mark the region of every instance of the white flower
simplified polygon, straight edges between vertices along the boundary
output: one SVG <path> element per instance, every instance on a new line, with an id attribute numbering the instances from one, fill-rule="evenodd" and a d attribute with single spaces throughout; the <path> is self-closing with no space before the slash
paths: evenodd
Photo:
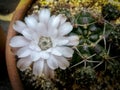
<path id="1" fill-rule="evenodd" d="M 66 17 L 60 14 L 56 16 L 55 15 L 51 16 L 50 17 L 50 13 L 49 9 L 43 9 L 41 10 L 40 10 L 37 16 L 33 15 L 29 15 L 28 17 L 25 17 L 25 23 L 21 21 L 16 21 L 16 22 L 13 26 L 14 30 L 18 32 L 23 35 L 14 36 L 11 40 L 9 45 L 14 48 L 19 48 L 16 53 L 16 54 L 20 60 L 18 60 L 17 65 L 18 68 L 23 71 L 25 70 L 32 65 L 33 70 L 33 74 L 40 76 L 43 74 L 44 74 L 47 76 L 51 76 L 53 71 L 58 68 L 65 69 L 69 66 L 69 62 L 67 59 L 72 57 L 74 50 L 70 47 L 78 45 L 79 41 L 79 40 L 78 36 L 74 35 L 70 36 L 66 35 L 71 32 L 73 28 L 73 27 L 70 22 L 66 22 Z"/>

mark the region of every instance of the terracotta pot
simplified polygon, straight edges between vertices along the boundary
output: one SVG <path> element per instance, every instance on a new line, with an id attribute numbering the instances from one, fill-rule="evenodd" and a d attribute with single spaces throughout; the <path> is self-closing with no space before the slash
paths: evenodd
<path id="1" fill-rule="evenodd" d="M 6 37 L 4 32 L 1 26 L 0 27 L 0 72 L 2 68 L 3 69 L 4 66 L 5 68 L 5 47 Z"/>
<path id="2" fill-rule="evenodd" d="M 15 11 L 12 19 L 9 26 L 8 31 L 7 37 L 6 48 L 6 61 L 8 73 L 11 85 L 12 85 L 13 90 L 24 90 L 23 86 L 20 79 L 17 67 L 16 66 L 16 60 L 15 56 L 11 50 L 11 47 L 9 46 L 9 42 L 11 38 L 15 35 L 16 35 L 16 33 L 13 29 L 13 27 L 12 27 L 16 20 L 22 19 L 24 16 L 26 12 L 29 8 L 31 5 L 33 0 L 20 0 L 20 2 L 17 7 Z"/>

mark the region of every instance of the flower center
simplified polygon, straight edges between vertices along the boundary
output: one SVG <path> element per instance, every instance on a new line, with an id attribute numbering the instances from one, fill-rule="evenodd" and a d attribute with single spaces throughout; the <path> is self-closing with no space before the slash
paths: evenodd
<path id="1" fill-rule="evenodd" d="M 43 37 L 40 37 L 38 45 L 39 45 L 39 46 L 42 50 L 46 50 L 50 48 L 51 46 L 52 48 L 52 42 L 50 38 L 51 37 L 47 37 L 41 36 Z"/>

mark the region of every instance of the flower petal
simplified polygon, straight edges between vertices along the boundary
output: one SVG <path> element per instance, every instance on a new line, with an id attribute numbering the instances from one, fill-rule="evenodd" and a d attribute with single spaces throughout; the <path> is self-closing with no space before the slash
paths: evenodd
<path id="1" fill-rule="evenodd" d="M 29 43 L 27 39 L 24 38 L 26 37 L 20 36 L 14 36 L 10 41 L 10 46 L 13 47 L 22 47 L 28 45 Z"/>
<path id="2" fill-rule="evenodd" d="M 32 51 L 31 53 L 31 57 L 33 61 L 36 61 L 41 58 L 43 59 L 47 59 L 51 56 L 50 55 L 48 52 L 40 51 L 42 52 L 37 51 L 39 52 L 35 51 Z"/>
<path id="3" fill-rule="evenodd" d="M 34 62 L 35 61 L 39 60 L 41 56 L 40 53 L 41 52 L 33 51 L 31 53 L 31 58 Z"/>
<path id="4" fill-rule="evenodd" d="M 22 34 L 22 36 L 23 34 L 25 38 L 29 40 L 32 40 L 32 34 L 34 33 L 30 32 L 32 31 L 27 28 L 26 28 L 21 32 Z"/>
<path id="5" fill-rule="evenodd" d="M 58 35 L 58 30 L 55 28 L 50 27 L 48 30 L 48 36 L 52 38 L 56 38 Z"/>
<path id="6" fill-rule="evenodd" d="M 17 20 L 13 26 L 13 29 L 18 32 L 20 33 L 26 28 L 27 28 L 25 24 L 26 23 L 22 23 L 24 22 L 18 20 L 18 22 Z"/>
<path id="7" fill-rule="evenodd" d="M 35 51 L 41 51 L 40 47 L 38 46 L 37 42 L 32 41 L 29 45 L 28 47 L 32 50 Z"/>
<path id="8" fill-rule="evenodd" d="M 70 41 L 68 39 L 61 37 L 57 38 L 52 39 L 53 44 L 54 48 L 56 46 L 60 46 L 65 45 Z"/>
<path id="9" fill-rule="evenodd" d="M 41 76 L 43 74 L 44 64 L 44 60 L 42 59 L 40 60 L 39 60 L 35 62 L 34 61 L 33 68 L 33 74 L 37 76 Z"/>
<path id="10" fill-rule="evenodd" d="M 40 53 L 40 57 L 44 59 L 48 59 L 50 56 L 50 54 L 49 53 L 45 51 L 41 51 Z"/>
<path id="11" fill-rule="evenodd" d="M 77 46 L 79 43 L 79 37 L 76 35 L 72 35 L 74 36 L 70 36 L 66 38 L 70 41 L 69 42 L 67 45 L 72 46 Z"/>
<path id="12" fill-rule="evenodd" d="M 31 51 L 27 46 L 19 49 L 18 49 L 17 53 L 16 53 L 19 58 L 26 57 L 30 55 L 31 53 Z"/>
<path id="13" fill-rule="evenodd" d="M 37 27 L 36 25 L 36 30 L 39 37 L 42 36 L 47 36 L 47 31 L 48 33 L 46 25 L 43 23 L 38 23 Z"/>
<path id="14" fill-rule="evenodd" d="M 61 14 L 60 25 L 64 24 L 67 19 L 66 16 Z"/>
<path id="15" fill-rule="evenodd" d="M 34 17 L 38 22 L 39 20 L 39 18 L 38 13 L 34 13 L 30 16 Z"/>
<path id="16" fill-rule="evenodd" d="M 58 27 L 60 23 L 61 15 L 57 15 L 59 16 L 52 16 L 49 21 L 48 25 L 50 26 L 48 27 L 54 28 L 58 28 Z"/>
<path id="17" fill-rule="evenodd" d="M 58 68 L 58 64 L 56 59 L 52 54 L 48 60 L 47 58 L 47 63 L 50 68 L 54 70 L 54 69 Z"/>
<path id="18" fill-rule="evenodd" d="M 50 69 L 45 61 L 44 66 L 44 73 L 47 79 L 48 78 L 54 78 L 54 74 L 55 76 L 54 71 L 55 70 Z"/>
<path id="19" fill-rule="evenodd" d="M 70 64 L 66 58 L 59 56 L 54 57 L 57 59 L 58 65 L 61 69 L 66 69 Z"/>
<path id="20" fill-rule="evenodd" d="M 62 56 L 61 52 L 60 52 L 55 48 L 57 47 L 55 47 L 50 49 L 47 51 L 54 55 L 61 56 Z"/>
<path id="21" fill-rule="evenodd" d="M 19 60 L 18 59 L 17 66 L 21 71 L 22 71 L 26 70 L 32 63 L 32 62 L 28 56 L 27 58 L 23 58 Z"/>
<path id="22" fill-rule="evenodd" d="M 58 47 L 56 48 L 64 57 L 68 57 L 69 58 L 73 56 L 74 50 L 68 47 Z"/>
<path id="23" fill-rule="evenodd" d="M 39 21 L 43 23 L 47 24 L 48 21 L 50 17 L 50 10 L 48 9 L 42 9 L 39 13 Z"/>
<path id="24" fill-rule="evenodd" d="M 73 27 L 70 22 L 67 22 L 65 23 L 59 27 L 59 35 L 63 36 L 64 35 L 65 35 L 71 32 L 73 28 Z"/>
<path id="25" fill-rule="evenodd" d="M 37 21 L 35 17 L 31 15 L 32 16 L 25 17 L 25 22 L 27 25 L 29 27 L 33 29 L 35 29 L 38 22 Z"/>
<path id="26" fill-rule="evenodd" d="M 36 41 L 38 42 L 39 38 L 38 32 L 35 31 L 35 29 L 33 30 L 29 28 L 26 28 L 21 32 L 24 37 L 29 40 Z"/>

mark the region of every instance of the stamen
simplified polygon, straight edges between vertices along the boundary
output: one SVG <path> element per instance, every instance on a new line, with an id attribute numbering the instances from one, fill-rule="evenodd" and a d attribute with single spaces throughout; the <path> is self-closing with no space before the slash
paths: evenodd
<path id="1" fill-rule="evenodd" d="M 42 50 L 46 50 L 50 48 L 51 46 L 52 48 L 52 42 L 50 38 L 51 37 L 47 37 L 41 36 L 43 37 L 40 37 L 38 45 L 39 45 L 39 46 Z"/>

